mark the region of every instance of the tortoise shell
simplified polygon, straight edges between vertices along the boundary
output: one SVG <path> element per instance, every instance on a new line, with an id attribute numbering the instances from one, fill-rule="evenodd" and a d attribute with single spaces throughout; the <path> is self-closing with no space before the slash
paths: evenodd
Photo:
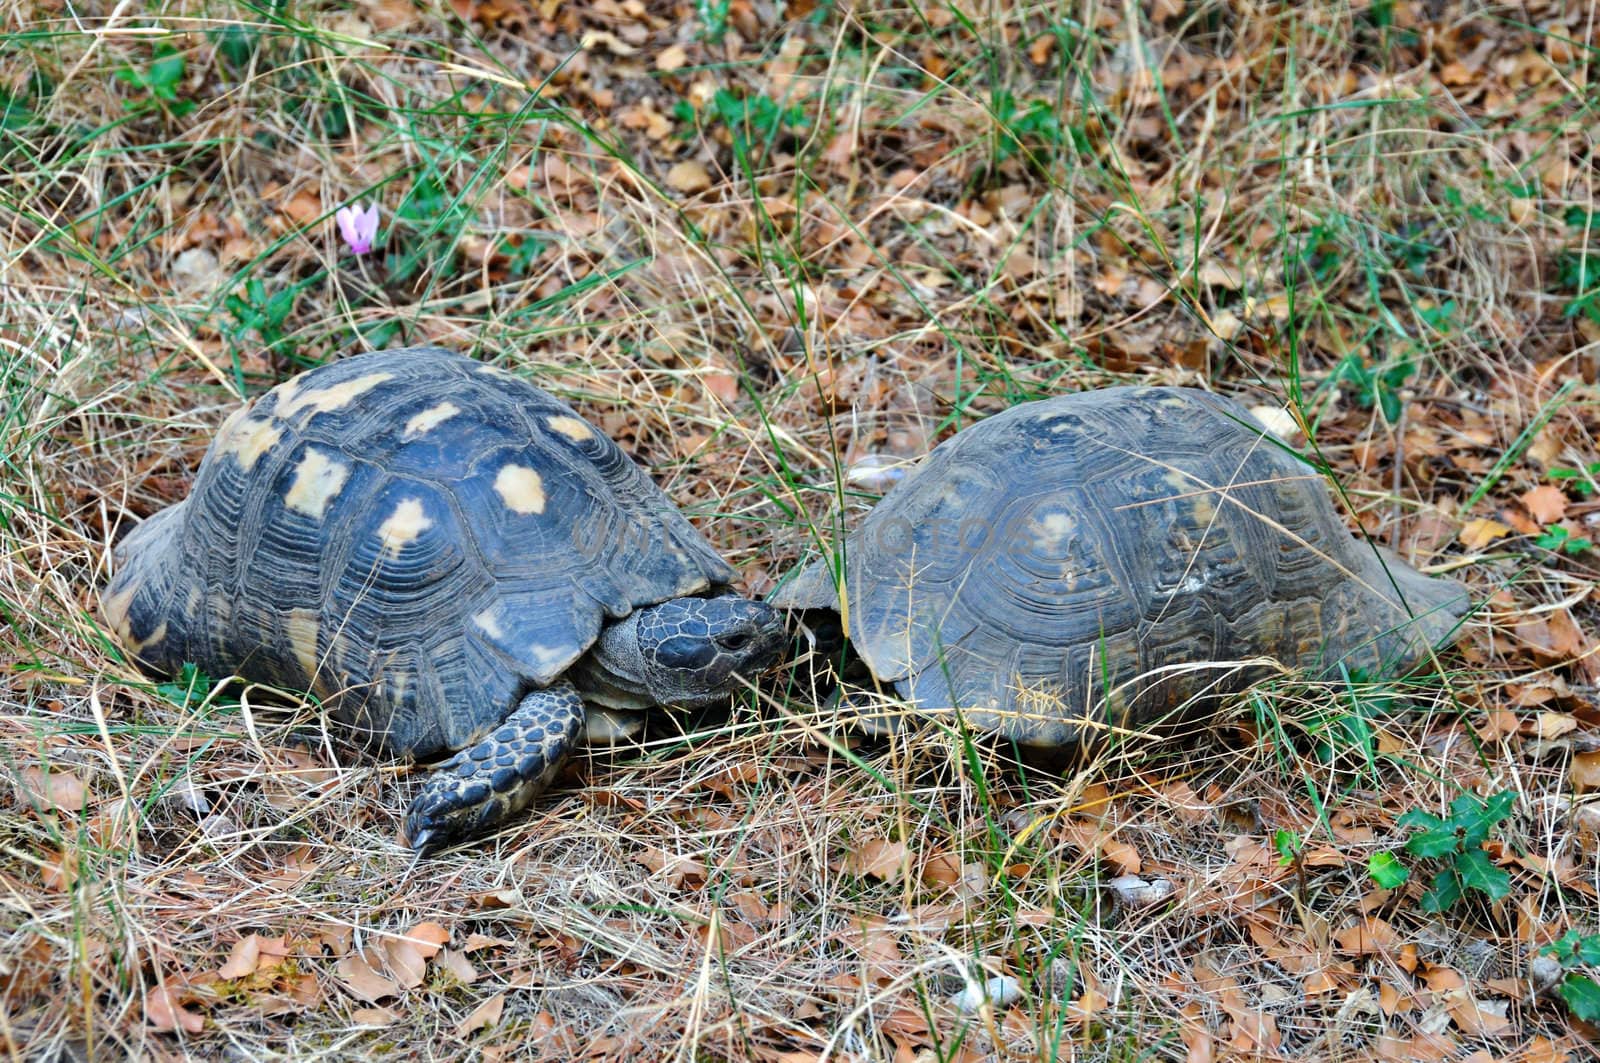
<path id="1" fill-rule="evenodd" d="M 1353 537 L 1339 517 L 1322 476 L 1259 426 L 1241 405 L 1204 391 L 1167 387 L 1115 387 L 1022 404 L 970 427 L 939 446 L 867 515 L 843 546 L 843 579 L 849 640 L 875 676 L 925 711 L 961 708 L 969 722 L 1037 747 L 1071 744 L 1085 727 L 1141 724 L 1200 696 L 1233 690 L 1262 676 L 1261 657 L 1319 674 L 1340 667 L 1384 676 L 1409 670 L 1452 630 L 1468 605 L 1461 585 L 1423 576 L 1384 549 Z M 834 559 L 822 557 L 768 599 L 781 609 L 841 609 Z"/>
<path id="2" fill-rule="evenodd" d="M 117 574 L 103 596 L 104 613 L 125 645 L 151 670 L 172 674 L 187 660 L 213 675 L 231 674 L 320 696 L 342 722 L 396 753 L 422 756 L 467 746 L 495 726 L 524 692 L 550 684 L 591 646 L 606 621 L 672 598 L 716 591 L 736 574 L 636 464 L 568 406 L 508 372 L 444 350 L 417 347 L 358 355 L 300 374 L 229 417 L 206 453 L 189 498 L 144 521 L 117 549 Z"/>

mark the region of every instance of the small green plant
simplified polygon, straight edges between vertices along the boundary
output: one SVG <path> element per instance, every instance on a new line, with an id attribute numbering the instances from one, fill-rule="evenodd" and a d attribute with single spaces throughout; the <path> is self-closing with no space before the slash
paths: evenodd
<path id="1" fill-rule="evenodd" d="M 184 663 L 178 676 L 172 680 L 158 684 L 155 689 L 159 696 L 181 710 L 203 703 L 211 691 L 213 684 L 209 677 L 192 663 Z"/>
<path id="2" fill-rule="evenodd" d="M 1561 525 L 1553 524 L 1546 526 L 1545 532 L 1534 541 L 1537 546 L 1558 553 L 1563 553 L 1573 556 L 1583 553 L 1593 546 L 1593 542 L 1587 537 L 1573 536 L 1569 530 Z"/>
<path id="3" fill-rule="evenodd" d="M 1443 818 L 1414 808 L 1396 821 L 1400 827 L 1419 828 L 1404 844 L 1405 851 L 1415 857 L 1443 861 L 1445 866 L 1436 873 L 1432 884 L 1422 897 L 1421 906 L 1427 912 L 1442 912 L 1451 908 L 1465 896 L 1467 890 L 1477 890 L 1494 902 L 1510 893 L 1510 876 L 1492 862 L 1482 846 L 1496 827 L 1509 816 L 1516 800 L 1516 792 L 1506 789 L 1484 800 L 1467 792 L 1451 802 L 1448 816 Z"/>
<path id="4" fill-rule="evenodd" d="M 236 324 L 233 330 L 235 342 L 241 342 L 240 334 L 255 333 L 266 347 L 274 348 L 284 339 L 283 326 L 291 313 L 298 293 L 295 287 L 286 287 L 268 295 L 264 283 L 258 278 L 252 277 L 246 282 L 243 295 L 232 293 L 224 301 L 225 309 Z"/>
<path id="5" fill-rule="evenodd" d="M 1010 91 L 1002 90 L 995 95 L 993 112 L 997 125 L 997 141 L 994 152 L 994 163 L 998 165 L 1019 152 L 1029 161 L 1042 161 L 1056 155 L 1069 137 L 1063 128 L 1058 107 L 1048 100 L 1034 99 L 1023 105 Z"/>
<path id="6" fill-rule="evenodd" d="M 700 35 L 702 40 L 714 44 L 722 40 L 726 33 L 731 4 L 731 0 L 696 0 L 696 17 L 704 28 Z"/>
<path id="7" fill-rule="evenodd" d="M 1587 1022 L 1600 1024 L 1600 985 L 1588 974 L 1579 972 L 1578 968 L 1600 968 L 1600 934 L 1581 934 L 1576 930 L 1569 930 L 1566 934 L 1543 949 L 1542 954 L 1557 957 L 1566 975 L 1558 991 L 1574 1015 Z"/>
<path id="8" fill-rule="evenodd" d="M 1600 480 L 1600 462 L 1593 462 L 1582 468 L 1551 468 L 1546 475 L 1548 479 L 1564 483 L 1564 490 L 1576 493 L 1586 498 L 1592 496 L 1600 489 L 1597 485 Z"/>
<path id="9" fill-rule="evenodd" d="M 718 89 L 713 97 L 711 108 L 714 118 L 727 126 L 733 139 L 736 156 L 747 157 L 753 145 L 769 145 L 785 132 L 802 130 L 808 122 L 804 109 L 798 104 L 783 106 L 764 94 L 738 96 L 724 89 Z"/>
<path id="10" fill-rule="evenodd" d="M 1575 293 L 1563 311 L 1563 317 L 1573 317 L 1581 314 L 1596 322 L 1600 322 L 1600 251 L 1588 243 L 1595 235 L 1595 217 L 1582 207 L 1572 207 L 1564 216 L 1569 226 L 1579 231 L 1585 241 L 1584 246 L 1563 250 L 1558 257 L 1558 285 Z"/>
<path id="11" fill-rule="evenodd" d="M 195 107 L 194 101 L 180 99 L 176 92 L 185 77 L 186 63 L 184 56 L 169 44 L 158 44 L 149 63 L 142 68 L 123 66 L 114 74 L 118 80 L 144 93 L 142 97 L 125 101 L 125 105 L 129 110 L 142 111 L 161 109 L 176 117 L 182 117 Z"/>
<path id="12" fill-rule="evenodd" d="M 1358 402 L 1367 409 L 1377 403 L 1390 424 L 1398 422 L 1402 406 L 1401 391 L 1405 383 L 1416 371 L 1416 362 L 1408 356 L 1384 365 L 1368 365 L 1359 354 L 1353 352 L 1346 355 L 1336 366 L 1330 378 L 1331 383 L 1348 382 L 1356 385 Z"/>
<path id="13" fill-rule="evenodd" d="M 470 222 L 470 212 L 465 202 L 449 193 L 437 176 L 429 172 L 418 179 L 395 212 L 396 225 L 410 233 L 406 240 L 390 240 L 385 258 L 388 278 L 392 283 L 402 284 L 424 272 L 440 279 L 453 275 L 460 235 Z"/>

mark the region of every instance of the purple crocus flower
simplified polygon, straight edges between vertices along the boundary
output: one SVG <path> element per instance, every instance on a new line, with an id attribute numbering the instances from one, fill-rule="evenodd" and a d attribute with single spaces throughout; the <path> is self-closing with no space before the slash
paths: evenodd
<path id="1" fill-rule="evenodd" d="M 375 203 L 364 208 L 358 205 L 340 208 L 335 215 L 339 232 L 352 254 L 359 256 L 371 252 L 377 231 L 379 216 L 378 207 Z"/>

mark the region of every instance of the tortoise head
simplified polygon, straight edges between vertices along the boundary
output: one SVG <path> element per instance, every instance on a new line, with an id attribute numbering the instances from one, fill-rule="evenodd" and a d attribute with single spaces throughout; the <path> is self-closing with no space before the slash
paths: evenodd
<path id="1" fill-rule="evenodd" d="M 641 693 L 653 704 L 693 707 L 709 704 L 739 689 L 739 678 L 752 679 L 778 662 L 788 637 L 780 612 L 765 603 L 731 595 L 709 598 L 678 598 L 638 610 L 604 630 L 591 652 L 591 661 L 616 687 Z"/>

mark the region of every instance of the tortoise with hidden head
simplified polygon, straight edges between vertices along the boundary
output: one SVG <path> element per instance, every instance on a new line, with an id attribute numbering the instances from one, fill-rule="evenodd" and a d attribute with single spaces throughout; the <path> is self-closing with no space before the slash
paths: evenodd
<path id="1" fill-rule="evenodd" d="M 1150 722 L 1189 702 L 1242 687 L 1265 673 L 1242 662 L 1263 657 L 1316 673 L 1347 667 L 1380 677 L 1409 671 L 1454 631 L 1468 604 L 1461 585 L 1421 575 L 1387 550 L 1354 538 L 1340 520 L 1320 475 L 1261 429 L 1238 403 L 1199 390 L 1167 387 L 1116 387 L 1023 404 L 968 428 L 942 444 L 868 514 L 844 545 L 842 571 L 849 641 L 874 676 L 924 712 L 960 708 L 967 722 L 1037 748 L 1070 745 L 1091 731 Z M 833 559 L 821 558 L 767 599 L 780 609 L 841 611 Z M 891 729 L 896 721 L 882 714 L 861 721 L 870 729 Z"/>
<path id="2" fill-rule="evenodd" d="M 204 670 L 315 693 L 349 727 L 398 755 L 420 757 L 459 750 L 427 779 L 406 814 L 406 835 L 421 853 L 478 833 L 525 806 L 556 773 L 587 722 L 660 704 L 695 706 L 712 702 L 777 661 L 785 638 L 781 617 L 768 605 L 723 593 L 736 574 L 621 449 L 555 398 L 509 373 L 443 350 L 421 348 L 363 354 L 305 372 L 232 415 L 211 444 L 188 498 L 150 517 L 119 544 L 116 575 L 103 595 L 102 611 L 126 648 L 150 671 L 170 675 L 190 661 Z"/>

